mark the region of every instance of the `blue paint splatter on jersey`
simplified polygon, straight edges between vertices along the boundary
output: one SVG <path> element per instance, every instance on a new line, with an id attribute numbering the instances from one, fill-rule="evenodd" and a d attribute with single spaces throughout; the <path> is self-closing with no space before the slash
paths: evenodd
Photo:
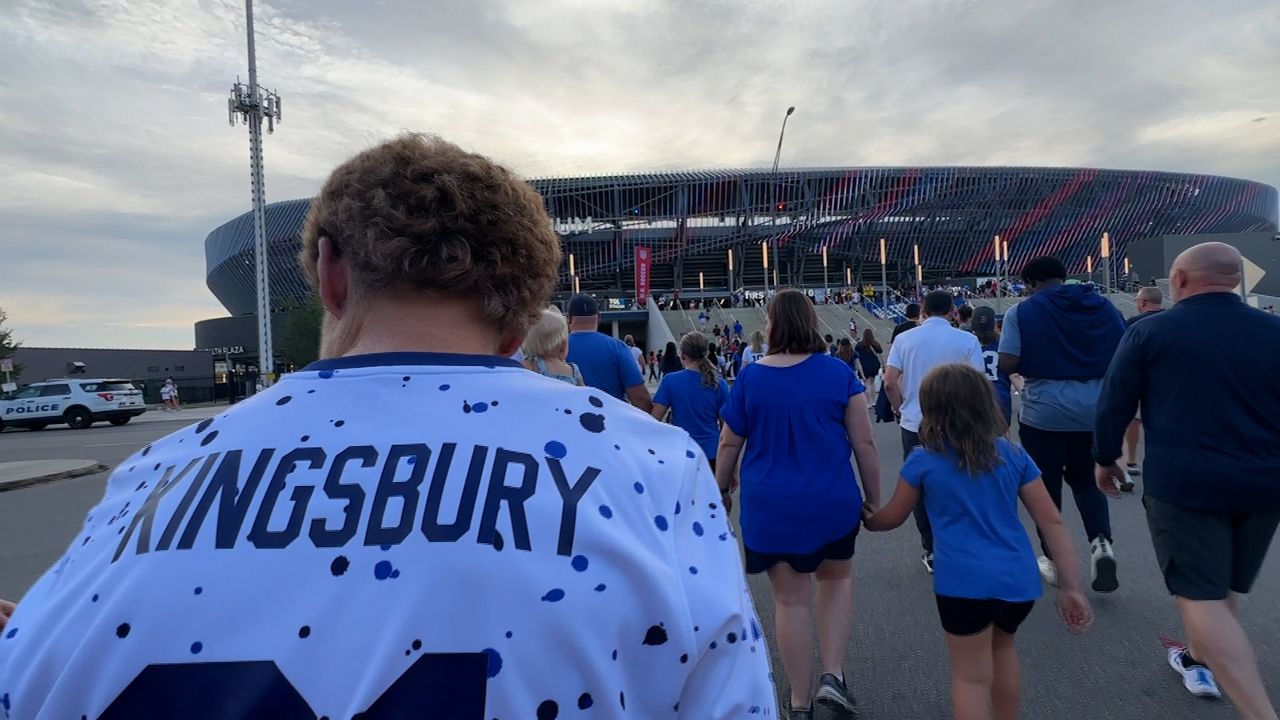
<path id="1" fill-rule="evenodd" d="M 599 511 L 600 515 L 606 519 L 612 519 L 613 513 L 610 507 L 606 505 L 599 505 Z"/>
<path id="2" fill-rule="evenodd" d="M 694 459 L 696 458 L 696 454 L 692 451 L 687 449 L 686 453 L 686 457 L 690 459 Z"/>
<path id="3" fill-rule="evenodd" d="M 193 654 L 198 654 L 202 651 L 203 647 L 202 643 L 198 641 L 192 643 L 190 647 L 190 652 Z"/>
<path id="4" fill-rule="evenodd" d="M 674 514 L 676 515 L 680 514 L 681 510 L 681 506 L 679 501 L 677 501 L 674 508 Z"/>
<path id="5" fill-rule="evenodd" d="M 391 572 L 390 579 L 396 579 L 400 576 L 400 572 L 399 569 L 395 569 Z"/>
<path id="6" fill-rule="evenodd" d="M 579 418 L 580 423 L 584 429 L 594 433 L 602 433 L 605 429 L 605 416 L 593 413 L 583 413 Z"/>
<path id="7" fill-rule="evenodd" d="M 505 633 L 505 637 L 509 639 L 513 637 L 513 635 L 512 631 L 508 631 Z"/>
<path id="8" fill-rule="evenodd" d="M 438 389 L 443 392 L 443 391 L 447 391 L 452 387 L 448 384 L 441 384 Z"/>
<path id="9" fill-rule="evenodd" d="M 648 628 L 642 643 L 643 645 L 654 646 L 665 644 L 668 640 L 668 633 L 662 625 L 653 625 Z"/>
<path id="10" fill-rule="evenodd" d="M 5 635 L 6 639 L 10 639 L 14 637 L 18 632 L 19 628 L 15 627 L 9 630 Z"/>
<path id="11" fill-rule="evenodd" d="M 95 593 L 91 598 L 91 602 L 97 603 L 99 599 L 99 595 Z"/>
<path id="12" fill-rule="evenodd" d="M 643 484 L 637 481 L 633 485 L 634 490 L 638 494 L 643 494 L 645 490 Z"/>
<path id="13" fill-rule="evenodd" d="M 572 566 L 576 571 L 581 572 L 587 570 L 589 563 L 588 558 L 582 555 L 578 555 L 573 557 L 571 562 Z"/>
<path id="14" fill-rule="evenodd" d="M 477 402 L 472 407 L 472 411 L 476 413 L 482 413 L 486 412 L 489 407 L 487 403 L 483 402 Z"/>
<path id="15" fill-rule="evenodd" d="M 698 574 L 698 570 L 696 566 L 690 566 L 689 569 L 690 574 L 694 575 Z"/>
<path id="16" fill-rule="evenodd" d="M 344 556 L 340 555 L 331 562 L 330 569 L 332 575 L 336 577 L 344 574 L 350 568 L 350 561 Z"/>
<path id="17" fill-rule="evenodd" d="M 584 710 L 590 708 L 593 704 L 593 698 L 589 693 L 583 692 L 578 699 L 578 705 L 579 709 Z"/>
<path id="18" fill-rule="evenodd" d="M 193 593 L 195 595 L 201 595 L 204 589 L 200 586 L 198 586 L 194 588 Z M 95 600 L 96 598 L 98 596 L 95 596 Z"/>
<path id="19" fill-rule="evenodd" d="M 695 521 L 692 525 L 692 529 L 695 535 L 699 537 L 704 536 L 704 531 L 703 527 L 700 523 Z"/>
<path id="20" fill-rule="evenodd" d="M 390 550 L 392 546 L 389 544 L 383 544 L 385 545 L 380 545 L 380 549 L 385 552 Z M 413 460 L 412 456 L 410 459 Z"/>
<path id="21" fill-rule="evenodd" d="M 388 561 L 384 560 L 378 562 L 375 566 L 374 571 L 374 575 L 377 580 L 384 580 L 390 577 L 393 569 L 392 564 Z"/>
<path id="22" fill-rule="evenodd" d="M 595 396 L 591 396 L 589 399 L 589 403 L 594 407 L 599 408 L 603 408 L 603 401 L 599 397 Z"/>
<path id="23" fill-rule="evenodd" d="M 564 598 L 565 594 L 564 590 L 558 588 L 554 588 L 546 593 L 541 599 L 543 602 L 558 602 Z"/>
<path id="24" fill-rule="evenodd" d="M 752 618 L 750 622 L 751 627 L 752 639 L 757 641 L 761 639 L 762 635 L 758 624 L 755 618 Z"/>
<path id="25" fill-rule="evenodd" d="M 492 648 L 487 648 L 482 651 L 487 657 L 487 674 L 488 678 L 494 678 L 499 674 L 503 666 L 503 659 L 499 652 Z M 507 637 L 511 636 L 511 632 L 507 632 Z"/>
<path id="26" fill-rule="evenodd" d="M 558 704 L 552 700 L 545 700 L 537 706 L 536 715 L 537 720 L 556 720 L 558 717 Z"/>
<path id="27" fill-rule="evenodd" d="M 606 585 L 603 583 L 599 583 L 601 584 L 596 585 L 594 589 L 597 592 L 602 592 L 606 589 Z"/>
<path id="28" fill-rule="evenodd" d="M 292 401 L 292 396 L 285 395 L 287 396 L 283 396 L 276 401 L 276 406 L 282 406 L 287 404 Z"/>
<path id="29" fill-rule="evenodd" d="M 660 531 L 668 531 L 668 522 L 665 516 L 659 515 L 654 518 L 655 524 Z"/>
<path id="30" fill-rule="evenodd" d="M 549 458 L 562 459 L 567 455 L 567 449 L 563 443 L 554 440 L 546 443 L 544 447 L 544 451 Z"/>
<path id="31" fill-rule="evenodd" d="M 332 370 L 322 370 L 318 372 L 319 378 L 324 379 L 329 379 L 333 377 L 334 373 Z"/>

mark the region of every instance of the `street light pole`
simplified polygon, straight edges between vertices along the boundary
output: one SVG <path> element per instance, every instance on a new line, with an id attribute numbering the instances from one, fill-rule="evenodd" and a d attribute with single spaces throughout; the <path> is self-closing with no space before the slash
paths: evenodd
<path id="1" fill-rule="evenodd" d="M 825 302 L 830 293 L 829 288 L 828 262 L 828 252 L 825 246 L 822 249 L 822 261 L 824 272 L 824 302 Z"/>
<path id="2" fill-rule="evenodd" d="M 886 239 L 882 237 L 880 240 L 880 263 L 882 267 L 882 284 L 881 305 L 887 320 L 889 316 L 887 306 L 888 295 L 887 288 L 887 264 Z"/>
<path id="3" fill-rule="evenodd" d="M 772 170 L 772 177 L 774 189 L 772 208 L 771 236 L 770 241 L 774 244 L 775 276 L 774 280 L 775 290 L 778 285 L 777 270 L 777 253 L 776 224 L 779 202 L 778 198 L 779 182 L 778 171 L 782 146 L 784 138 L 787 121 L 795 111 L 796 107 L 790 106 L 786 111 L 781 127 Z"/>
<path id="4" fill-rule="evenodd" d="M 922 276 L 920 272 L 920 256 L 918 243 L 914 243 L 913 246 L 914 261 L 917 269 L 917 300 L 922 296 Z"/>
<path id="5" fill-rule="evenodd" d="M 996 273 L 996 286 L 997 292 L 996 301 L 996 311 L 998 315 L 1001 311 L 1002 307 L 1003 287 L 1003 276 L 1001 258 L 1001 241 L 999 235 L 994 236 L 994 254 Z"/>
<path id="6" fill-rule="evenodd" d="M 1104 285 L 1106 294 L 1111 294 L 1112 287 L 1110 241 L 1108 232 L 1104 232 L 1102 236 L 1101 243 L 1102 271 L 1104 274 Z"/>
<path id="7" fill-rule="evenodd" d="M 257 78 L 254 25 L 252 0 L 246 0 L 245 9 L 249 82 L 247 86 L 237 81 L 233 86 L 228 103 L 229 122 L 234 127 L 237 117 L 249 127 L 254 238 L 260 381 L 263 385 L 270 385 L 274 374 L 274 358 L 271 319 L 269 268 L 264 216 L 265 198 L 262 139 L 263 120 L 267 120 L 267 133 L 273 133 L 275 123 L 281 120 L 281 105 L 279 96 L 274 92 L 259 88 Z"/>

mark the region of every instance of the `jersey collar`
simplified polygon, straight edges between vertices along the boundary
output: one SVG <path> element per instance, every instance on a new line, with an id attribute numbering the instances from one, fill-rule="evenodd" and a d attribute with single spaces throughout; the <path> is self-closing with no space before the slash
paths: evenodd
<path id="1" fill-rule="evenodd" d="M 371 367 L 404 366 L 450 366 L 495 368 L 500 367 L 521 368 L 519 363 L 506 357 L 491 355 L 460 354 L 429 352 L 386 352 L 340 357 L 316 361 L 303 368 L 303 371 L 340 370 Z"/>

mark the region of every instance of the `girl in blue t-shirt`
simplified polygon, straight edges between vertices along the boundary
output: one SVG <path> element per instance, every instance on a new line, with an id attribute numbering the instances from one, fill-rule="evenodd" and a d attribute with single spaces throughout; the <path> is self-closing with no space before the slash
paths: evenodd
<path id="1" fill-rule="evenodd" d="M 712 349 L 705 335 L 698 332 L 691 332 L 681 338 L 679 354 L 684 369 L 664 376 L 655 397 L 651 415 L 662 422 L 670 409 L 672 424 L 684 429 L 703 450 L 714 472 L 720 430 L 719 411 L 729 393 L 727 383 L 719 373 L 712 355 Z"/>
<path id="2" fill-rule="evenodd" d="M 1056 606 L 1071 632 L 1083 632 L 1093 620 L 1090 605 L 1079 589 L 1078 569 L 1065 526 L 1040 477 L 1040 472 L 1025 451 L 1004 439 L 1005 425 L 986 376 L 962 363 L 937 366 L 924 379 L 919 393 L 923 418 L 919 431 L 920 446 L 907 458 L 892 500 L 879 512 L 863 511 L 867 530 L 884 532 L 902 525 L 922 495 L 935 532 L 935 588 L 937 607 L 951 658 L 953 713 L 958 720 L 987 719 L 992 709 L 997 720 L 1018 717 L 1019 667 L 1012 637 L 1042 592 L 1035 554 L 1019 518 L 1017 501 L 1021 500 L 1041 530 L 1055 557 L 1063 557 Z"/>

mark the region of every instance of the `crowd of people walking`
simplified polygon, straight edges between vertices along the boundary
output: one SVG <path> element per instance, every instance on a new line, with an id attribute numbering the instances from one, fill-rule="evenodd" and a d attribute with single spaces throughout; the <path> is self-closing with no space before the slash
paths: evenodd
<path id="1" fill-rule="evenodd" d="M 17 605 L 0 601 L 0 702 L 9 720 L 55 717 L 170 717 L 325 716 L 558 717 L 568 706 L 640 717 L 772 717 L 776 684 L 785 685 L 785 718 L 812 720 L 814 702 L 848 713 L 858 707 L 844 672 L 854 621 L 854 556 L 860 531 L 889 532 L 914 515 L 950 660 L 952 716 L 960 720 L 1018 718 L 1022 692 L 1015 635 L 1048 584 L 1066 627 L 1083 633 L 1095 619 L 1061 510 L 1062 485 L 1070 487 L 1091 548 L 1088 587 L 1100 594 L 1121 586 L 1107 502 L 1141 478 L 1152 543 L 1190 642 L 1170 645 L 1167 659 L 1191 693 L 1208 698 L 1225 691 L 1245 720 L 1278 720 L 1237 612 L 1237 597 L 1251 590 L 1280 521 L 1280 389 L 1271 367 L 1280 355 L 1280 320 L 1239 301 L 1239 254 L 1220 242 L 1194 246 L 1172 264 L 1170 309 L 1146 290 L 1142 318 L 1130 325 L 1090 287 L 1066 284 L 1061 261 L 1037 257 L 1021 270 L 1029 297 L 1003 316 L 977 307 L 961 329 L 952 289 L 927 292 L 883 348 L 870 328 L 838 340 L 822 337 L 813 301 L 802 292 L 780 289 L 768 302 L 766 328 L 744 337 L 742 325 L 689 333 L 652 353 L 599 332 L 600 308 L 589 295 L 574 295 L 564 312 L 546 307 L 560 266 L 560 243 L 536 193 L 506 169 L 436 138 L 406 135 L 360 153 L 335 170 L 310 209 L 299 258 L 326 311 L 320 360 L 222 415 L 153 443 L 121 464 L 64 556 Z M 870 408 L 876 381 L 887 419 L 899 423 L 902 461 L 886 503 Z M 765 575 L 774 603 L 774 638 L 782 666 L 775 675 L 743 573 Z M 1125 439 L 1140 413 L 1146 451 L 1141 468 Z M 1039 554 L 1018 518 L 1024 506 L 1040 532 Z"/>

